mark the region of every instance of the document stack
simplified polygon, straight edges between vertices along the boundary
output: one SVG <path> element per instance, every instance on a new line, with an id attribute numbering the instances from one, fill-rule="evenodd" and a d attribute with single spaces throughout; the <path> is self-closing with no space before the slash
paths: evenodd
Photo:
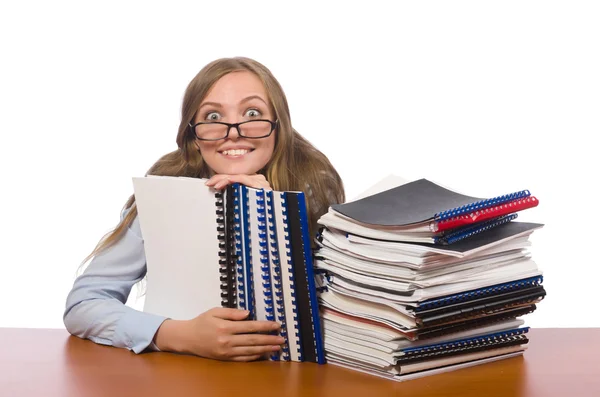
<path id="1" fill-rule="evenodd" d="M 314 254 L 324 335 L 324 345 L 327 362 L 397 380 L 405 380 L 520 355 L 526 350 L 528 328 L 520 317 L 533 312 L 545 295 L 541 272 L 528 251 L 530 235 L 544 225 L 535 223 L 514 222 L 518 212 L 537 206 L 538 200 L 526 190 L 487 199 L 465 196 L 422 178 L 352 202 L 332 206 L 318 222 L 324 226 L 318 238 L 319 248 Z"/>

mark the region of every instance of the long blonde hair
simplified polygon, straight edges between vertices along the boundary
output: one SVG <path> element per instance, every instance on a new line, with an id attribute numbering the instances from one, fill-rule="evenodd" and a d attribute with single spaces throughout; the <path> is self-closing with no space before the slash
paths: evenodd
<path id="1" fill-rule="evenodd" d="M 307 193 L 307 205 L 310 216 L 309 225 L 312 236 L 316 232 L 317 220 L 325 212 L 331 204 L 344 202 L 345 198 L 342 180 L 328 159 L 292 127 L 289 109 L 286 97 L 279 83 L 265 66 L 254 60 L 242 57 L 218 59 L 205 66 L 188 85 L 183 99 L 181 120 L 176 141 L 178 149 L 163 156 L 151 166 L 146 175 L 179 176 L 205 178 L 210 177 L 210 171 L 194 143 L 195 136 L 191 133 L 188 124 L 193 120 L 199 106 L 214 84 L 226 74 L 237 71 L 249 71 L 255 74 L 264 85 L 278 123 L 274 153 L 264 169 L 260 171 L 276 191 L 303 191 Z M 126 215 L 116 227 L 101 239 L 91 254 L 84 259 L 83 263 L 117 242 L 138 214 L 133 194 L 126 202 L 124 209 L 129 209 Z"/>

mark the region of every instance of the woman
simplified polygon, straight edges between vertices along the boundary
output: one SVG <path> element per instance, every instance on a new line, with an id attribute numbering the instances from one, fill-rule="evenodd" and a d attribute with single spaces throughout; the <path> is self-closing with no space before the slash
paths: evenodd
<path id="1" fill-rule="evenodd" d="M 235 182 L 258 188 L 271 188 L 279 191 L 294 190 L 307 192 L 310 217 L 309 223 L 313 236 L 317 220 L 331 204 L 345 201 L 342 182 L 329 160 L 292 128 L 286 96 L 277 81 L 266 67 L 249 58 L 228 58 L 216 60 L 204 67 L 187 87 L 182 106 L 182 117 L 177 138 L 178 150 L 165 155 L 150 168 L 147 174 L 208 178 L 207 184 L 219 190 Z M 280 349 L 283 339 L 278 336 L 260 333 L 279 329 L 279 324 L 267 321 L 243 321 L 249 313 L 237 309 L 215 308 L 186 321 L 173 320 L 127 307 L 125 303 L 133 285 L 146 276 L 146 262 L 135 202 L 133 195 L 125 205 L 120 222 L 114 230 L 104 237 L 86 260 L 93 258 L 86 270 L 76 281 L 67 299 L 64 321 L 69 332 L 79 337 L 91 339 L 97 343 L 127 348 L 137 353 L 148 350 L 172 351 L 223 360 L 248 361 L 260 358 L 263 354 Z"/>

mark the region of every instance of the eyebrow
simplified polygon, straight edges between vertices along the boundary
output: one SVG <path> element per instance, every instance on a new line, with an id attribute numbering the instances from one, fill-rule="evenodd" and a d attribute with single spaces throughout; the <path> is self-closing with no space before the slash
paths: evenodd
<path id="1" fill-rule="evenodd" d="M 267 107 L 268 105 L 263 98 L 258 95 L 252 95 L 247 97 L 240 101 L 240 103 L 243 103 L 248 102 L 254 99 L 257 99 L 264 103 Z M 212 106 L 218 108 L 222 108 L 222 106 L 220 103 L 212 102 L 203 102 L 199 108 L 199 110 L 203 108 L 205 106 Z"/>
<path id="2" fill-rule="evenodd" d="M 251 95 L 242 100 L 240 103 L 242 103 L 250 101 L 254 99 L 257 99 L 264 103 L 266 105 L 268 105 L 263 98 L 258 95 Z"/>

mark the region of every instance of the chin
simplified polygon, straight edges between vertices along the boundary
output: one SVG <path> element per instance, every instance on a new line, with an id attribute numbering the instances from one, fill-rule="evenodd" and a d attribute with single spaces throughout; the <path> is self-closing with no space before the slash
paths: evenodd
<path id="1" fill-rule="evenodd" d="M 248 164 L 218 164 L 220 165 L 212 169 L 218 174 L 227 174 L 232 175 L 243 174 L 250 175 L 255 174 L 262 168 L 256 165 Z"/>

